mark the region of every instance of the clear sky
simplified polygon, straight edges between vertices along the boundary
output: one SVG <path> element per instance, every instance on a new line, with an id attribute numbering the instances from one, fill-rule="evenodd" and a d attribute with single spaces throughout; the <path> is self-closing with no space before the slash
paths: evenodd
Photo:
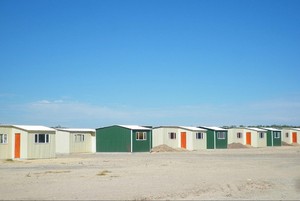
<path id="1" fill-rule="evenodd" d="M 0 0 L 0 124 L 39 124 L 47 126 L 86 127 L 99 127 L 115 124 L 211 126 L 236 125 L 279 124 L 300 125 L 300 1 L 281 0 L 218 0 L 119 0 L 34 0 L 19 1 L 11 0 Z"/>

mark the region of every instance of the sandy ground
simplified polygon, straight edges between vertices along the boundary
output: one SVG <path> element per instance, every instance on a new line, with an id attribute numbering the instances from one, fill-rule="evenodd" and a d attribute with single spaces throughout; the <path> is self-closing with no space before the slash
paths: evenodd
<path id="1" fill-rule="evenodd" d="M 99 200 L 149 200 L 153 199 L 166 200 L 173 200 L 178 199 L 182 200 L 219 199 L 237 200 L 245 199 L 256 200 L 260 199 L 277 200 L 300 200 L 300 146 L 289 147 L 284 145 L 284 147 L 216 150 L 207 150 L 191 152 L 151 153 L 137 153 L 133 154 L 123 153 L 110 153 L 59 155 L 56 159 L 10 161 L 0 161 L 0 199 L 5 200 L 17 199 L 22 200 Z"/>

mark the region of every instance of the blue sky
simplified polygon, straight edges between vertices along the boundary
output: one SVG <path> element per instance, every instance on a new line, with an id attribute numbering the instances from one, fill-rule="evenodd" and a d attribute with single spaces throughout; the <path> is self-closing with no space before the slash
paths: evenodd
<path id="1" fill-rule="evenodd" d="M 97 0 L 81 1 L 61 0 L 25 1 L 3 0 L 0 3 L 0 66 L 1 70 L 0 89 L 0 123 L 15 124 L 40 124 L 48 126 L 87 127 L 97 127 L 115 124 L 164 125 L 213 125 L 218 126 L 226 125 L 287 124 L 300 126 L 300 1 L 236 0 L 219 1 L 213 0 L 139 0 L 133 1 Z"/>

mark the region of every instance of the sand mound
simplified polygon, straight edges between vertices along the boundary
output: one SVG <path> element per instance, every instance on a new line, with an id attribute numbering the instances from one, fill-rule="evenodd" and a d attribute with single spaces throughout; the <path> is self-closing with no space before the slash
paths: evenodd
<path id="1" fill-rule="evenodd" d="M 230 149 L 234 149 L 244 148 L 248 148 L 252 147 L 248 145 L 244 145 L 240 143 L 232 143 L 227 145 L 229 146 L 226 148 Z"/>
<path id="2" fill-rule="evenodd" d="M 283 141 L 282 142 L 282 146 L 300 146 L 299 144 L 295 143 L 290 144 Z"/>
<path id="3" fill-rule="evenodd" d="M 179 148 L 173 148 L 166 145 L 158 145 L 160 146 L 153 147 L 151 151 L 152 152 L 176 152 L 187 151 L 187 150 Z"/>
<path id="4" fill-rule="evenodd" d="M 282 146 L 293 146 L 293 145 L 283 141 L 281 143 Z"/>

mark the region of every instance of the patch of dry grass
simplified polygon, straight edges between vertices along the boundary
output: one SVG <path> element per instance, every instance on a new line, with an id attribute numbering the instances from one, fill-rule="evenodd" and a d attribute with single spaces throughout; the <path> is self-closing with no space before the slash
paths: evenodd
<path id="1" fill-rule="evenodd" d="M 109 173 L 111 173 L 111 171 L 105 170 L 101 171 L 96 175 L 99 176 L 105 176 Z"/>

